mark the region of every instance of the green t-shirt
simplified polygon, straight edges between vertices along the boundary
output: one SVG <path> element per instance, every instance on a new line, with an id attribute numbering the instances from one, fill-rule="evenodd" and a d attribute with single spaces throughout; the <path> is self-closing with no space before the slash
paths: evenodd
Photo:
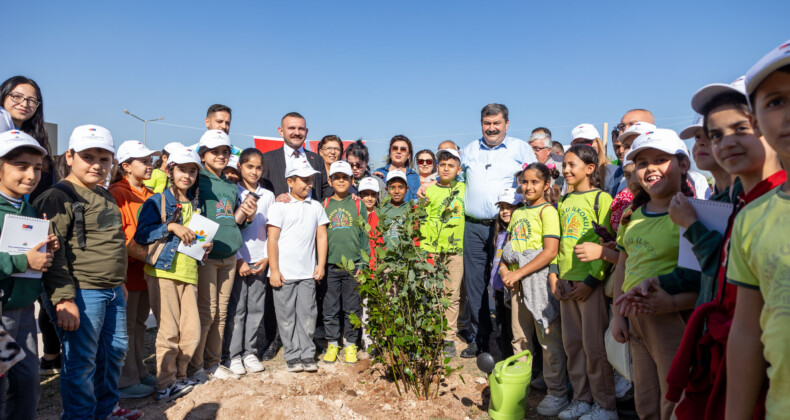
<path id="1" fill-rule="evenodd" d="M 239 205 L 238 196 L 238 186 L 226 180 L 223 173 L 221 179 L 206 169 L 202 169 L 199 176 L 199 205 L 202 215 L 219 224 L 220 226 L 213 240 L 213 247 L 208 257 L 210 259 L 223 259 L 236 254 L 241 247 L 243 242 L 239 226 L 236 222 L 234 214 Z"/>
<path id="2" fill-rule="evenodd" d="M 785 418 L 790 410 L 790 401 L 787 397 L 790 393 L 790 353 L 787 348 L 790 343 L 790 266 L 790 246 L 787 241 L 790 234 L 790 195 L 782 193 L 781 186 L 767 193 L 744 207 L 735 219 L 730 240 L 727 276 L 729 282 L 744 287 L 760 290 L 764 303 L 759 320 L 762 331 L 761 340 L 764 346 L 763 354 L 768 364 L 767 373 L 770 383 L 766 400 L 766 419 Z"/>
<path id="3" fill-rule="evenodd" d="M 167 185 L 168 178 L 165 172 L 157 168 L 152 171 L 151 179 L 147 180 L 144 180 L 143 183 L 145 186 L 150 188 L 156 193 L 160 193 L 164 191 Z"/>
<path id="4" fill-rule="evenodd" d="M 359 211 L 356 202 L 349 196 L 342 200 L 331 198 L 325 199 L 323 204 L 329 221 L 327 228 L 328 244 L 328 251 L 327 262 L 331 264 L 342 265 L 342 256 L 357 263 L 362 263 L 361 250 L 370 253 L 368 234 L 353 222 L 360 217 L 366 222 L 367 218 L 367 211 L 363 203 L 359 203 Z"/>
<path id="5" fill-rule="evenodd" d="M 625 269 L 625 279 L 621 291 L 626 292 L 644 280 L 648 278 L 671 272 L 677 267 L 679 243 L 679 227 L 671 221 L 668 213 L 646 213 L 643 206 L 632 213 L 630 223 L 626 226 L 621 225 L 618 231 L 617 242 L 617 248 L 627 253 L 628 257 Z"/>
<path id="6" fill-rule="evenodd" d="M 174 256 L 169 270 L 165 270 L 157 269 L 150 265 L 146 264 L 143 271 L 150 276 L 160 278 L 165 278 L 180 281 L 191 284 L 197 284 L 197 261 L 194 259 L 177 251 Z M 183 201 L 181 211 L 181 225 L 187 226 L 191 220 L 193 213 L 192 203 L 189 201 Z"/>
<path id="7" fill-rule="evenodd" d="M 386 223 L 379 221 L 379 229 L 381 230 L 384 241 L 385 249 L 399 244 L 400 229 L 403 229 L 404 216 L 409 209 L 409 204 L 405 202 L 399 206 L 395 206 L 388 202 L 382 207 L 382 216 L 387 218 Z M 385 225 L 389 228 L 384 229 Z"/>
<path id="8" fill-rule="evenodd" d="M 592 222 L 596 219 L 595 204 L 598 195 L 598 202 L 597 223 L 605 227 L 611 232 L 610 218 L 612 198 L 608 193 L 596 189 L 585 192 L 573 192 L 568 194 L 560 201 L 558 208 L 561 230 L 560 248 L 558 258 L 559 278 L 570 281 L 584 281 L 589 275 L 601 281 L 609 264 L 602 260 L 587 262 L 581 262 L 574 252 L 574 247 L 579 244 L 589 242 L 599 243 L 599 238 L 593 228 Z"/>
<path id="9" fill-rule="evenodd" d="M 512 215 L 508 230 L 511 246 L 515 252 L 521 253 L 526 250 L 537 250 L 543 248 L 543 242 L 544 238 L 553 238 L 560 239 L 560 224 L 557 210 L 550 204 L 545 203 L 540 205 L 529 207 L 524 207 L 516 210 Z"/>
<path id="10" fill-rule="evenodd" d="M 464 222 L 465 209 L 464 204 L 464 198 L 466 189 L 464 182 L 458 182 L 452 187 L 435 184 L 427 189 L 425 194 L 428 201 L 426 221 L 420 227 L 420 233 L 424 238 L 419 245 L 423 250 L 434 253 L 438 252 L 460 254 L 463 248 Z M 448 208 L 453 210 L 447 223 L 442 222 L 442 213 Z M 451 235 L 454 241 L 451 245 L 450 241 Z M 450 199 L 449 206 L 446 200 Z"/>

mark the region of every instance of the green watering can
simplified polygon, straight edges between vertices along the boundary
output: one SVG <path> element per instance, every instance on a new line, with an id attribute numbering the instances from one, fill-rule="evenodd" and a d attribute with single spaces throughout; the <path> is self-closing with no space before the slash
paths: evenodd
<path id="1" fill-rule="evenodd" d="M 528 349 L 494 365 L 493 357 L 487 353 L 483 353 L 478 356 L 477 364 L 480 369 L 489 374 L 490 399 L 488 413 L 493 420 L 519 420 L 524 418 L 527 410 L 527 400 L 531 378 L 532 354 Z M 516 360 L 524 356 L 528 357 L 526 362 Z"/>

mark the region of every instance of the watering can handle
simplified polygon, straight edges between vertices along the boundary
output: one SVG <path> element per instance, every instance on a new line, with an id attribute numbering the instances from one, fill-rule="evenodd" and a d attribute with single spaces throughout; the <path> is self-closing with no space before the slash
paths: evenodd
<path id="1" fill-rule="evenodd" d="M 504 363 L 499 364 L 498 368 L 495 373 L 495 377 L 499 380 L 500 379 L 501 371 L 510 365 L 523 356 L 527 356 L 527 363 L 531 365 L 532 359 L 532 355 L 529 350 L 525 350 L 520 353 L 514 355 L 505 360 Z"/>

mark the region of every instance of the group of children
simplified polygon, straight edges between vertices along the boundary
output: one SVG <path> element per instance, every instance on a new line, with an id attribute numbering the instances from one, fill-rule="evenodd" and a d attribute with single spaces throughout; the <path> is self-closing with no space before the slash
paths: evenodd
<path id="1" fill-rule="evenodd" d="M 110 131 L 92 124 L 74 128 L 65 157 L 70 174 L 29 203 L 25 199 L 38 184 L 46 149 L 17 129 L 0 134 L 0 215 L 13 214 L 48 219 L 52 234 L 23 255 L 0 252 L 3 327 L 20 343 L 28 359 L 9 370 L 5 411 L 13 418 L 33 418 L 40 393 L 34 370 L 37 357 L 33 303 L 40 294 L 62 342 L 61 392 L 64 418 L 140 418 L 142 412 L 119 407 L 118 398 L 154 392 L 162 402 L 180 397 L 207 380 L 264 371 L 257 348 L 267 290 L 271 292 L 288 372 L 316 372 L 317 284 L 326 283 L 321 316 L 328 345 L 322 361 L 335 363 L 342 348 L 345 363 L 357 363 L 358 342 L 371 343 L 352 320 L 363 317 L 363 302 L 348 261 L 358 270 L 375 263 L 376 248 L 401 246 L 402 217 L 412 209 L 407 174 L 395 168 L 386 174 L 387 197 L 382 204 L 378 181 L 366 177 L 353 189 L 353 171 L 346 161 L 333 162 L 327 175 L 334 194 L 319 202 L 310 197 L 316 171 L 304 157 L 288 161 L 285 175 L 290 193 L 277 199 L 259 184 L 265 161 L 258 149 L 248 149 L 233 157 L 228 136 L 223 130 L 206 130 L 195 149 L 171 142 L 159 153 L 136 141 L 125 141 L 116 149 Z M 640 121 L 623 134 L 625 187 L 605 192 L 598 152 L 585 140 L 566 150 L 562 167 L 566 193 L 558 199 L 551 185 L 557 171 L 540 163 L 525 165 L 511 188 L 501 191 L 490 278 L 498 302 L 510 308 L 509 326 L 513 353 L 540 346 L 547 394 L 537 407 L 538 414 L 564 419 L 616 419 L 616 382 L 624 380 L 612 369 L 604 340 L 607 329 L 616 341 L 631 345 L 635 407 L 641 419 L 783 417 L 787 411 L 790 374 L 786 357 L 788 304 L 784 293 L 790 273 L 782 235 L 790 199 L 786 170 L 790 165 L 790 42 L 773 50 L 733 85 L 708 85 L 691 101 L 702 125 L 690 128 L 695 163 L 716 176 L 712 200 L 731 203 L 732 212 L 724 235 L 701 224 L 688 198 L 695 195 L 690 178 L 691 155 L 677 133 Z M 427 217 L 419 224 L 419 248 L 447 260 L 445 292 L 449 298 L 444 353 L 452 357 L 462 304 L 463 248 L 465 186 L 460 152 L 443 148 L 436 154 L 438 182 L 425 190 Z M 143 364 L 145 324 L 150 309 L 157 320 L 155 376 Z M 677 266 L 681 229 L 699 261 L 701 272 Z M 220 224 L 213 241 L 187 227 L 197 214 Z M 200 261 L 178 251 L 179 245 L 200 244 L 206 253 Z M 12 276 L 30 269 L 44 273 L 42 282 Z M 118 163 L 108 188 L 103 188 L 116 159 Z M 390 222 L 379 227 L 379 212 Z"/>

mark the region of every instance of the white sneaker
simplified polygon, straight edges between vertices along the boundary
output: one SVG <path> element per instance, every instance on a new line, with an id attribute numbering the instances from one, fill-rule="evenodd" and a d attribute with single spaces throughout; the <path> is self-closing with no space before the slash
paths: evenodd
<path id="1" fill-rule="evenodd" d="M 230 371 L 235 374 L 238 375 L 243 375 L 247 373 L 243 362 L 241 357 L 237 357 L 230 360 Z"/>
<path id="2" fill-rule="evenodd" d="M 243 364 L 248 372 L 253 373 L 264 372 L 265 368 L 260 362 L 257 358 L 255 354 L 249 354 L 243 358 Z M 233 367 L 231 364 L 231 369 Z"/>
<path id="3" fill-rule="evenodd" d="M 567 397 L 558 397 L 550 395 L 546 395 L 537 407 L 537 413 L 542 416 L 549 417 L 553 417 L 558 415 L 563 410 L 568 407 L 569 403 Z"/>
<path id="4" fill-rule="evenodd" d="M 193 374 L 193 376 L 187 379 L 188 383 L 192 386 L 207 383 L 210 379 L 208 374 L 205 370 L 201 368 Z"/>
<path id="5" fill-rule="evenodd" d="M 218 364 L 206 370 L 213 378 L 218 379 L 240 379 L 240 375 L 235 374 L 231 370 L 220 364 Z"/>
<path id="6" fill-rule="evenodd" d="M 631 388 L 631 383 L 627 379 L 623 377 L 614 369 L 614 375 L 615 395 L 617 399 L 623 398 L 628 392 Z"/>
<path id="7" fill-rule="evenodd" d="M 585 402 L 577 400 L 573 400 L 567 408 L 562 411 L 557 415 L 560 420 L 576 420 L 580 417 L 588 413 L 592 409 L 591 405 Z"/>
<path id="8" fill-rule="evenodd" d="M 579 418 L 579 420 L 618 420 L 618 415 L 616 410 L 606 410 L 599 406 L 600 405 L 596 402 L 593 406 L 591 410 L 587 413 Z"/>

